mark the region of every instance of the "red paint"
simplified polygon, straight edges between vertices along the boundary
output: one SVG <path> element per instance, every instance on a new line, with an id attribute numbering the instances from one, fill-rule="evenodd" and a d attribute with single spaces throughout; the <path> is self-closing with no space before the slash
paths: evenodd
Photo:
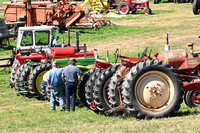
<path id="1" fill-rule="evenodd" d="M 26 26 L 30 26 L 49 25 L 54 25 L 62 27 L 64 26 L 67 27 L 90 28 L 94 28 L 94 24 L 100 25 L 102 21 L 105 23 L 111 22 L 110 21 L 103 18 L 102 18 L 98 20 L 89 15 L 85 13 L 84 8 L 74 3 L 67 3 L 63 1 L 59 1 L 54 7 L 48 7 L 46 6 L 52 3 L 50 2 L 31 2 L 31 0 L 29 0 L 30 2 L 26 0 L 23 1 L 25 2 L 21 2 L 6 4 L 4 10 L 4 14 L 6 22 L 26 22 Z"/>
<path id="2" fill-rule="evenodd" d="M 97 107 L 94 101 L 92 101 L 91 104 L 91 108 L 97 108 Z"/>
<path id="3" fill-rule="evenodd" d="M 190 82 L 185 81 L 183 83 L 184 85 L 183 89 L 184 87 L 184 91 L 198 90 L 200 90 L 200 81 L 192 82 L 188 83 Z"/>
<path id="4" fill-rule="evenodd" d="M 113 65 L 108 62 L 102 60 L 98 60 L 98 58 L 95 62 L 95 65 L 96 67 L 101 69 L 105 69 Z"/>

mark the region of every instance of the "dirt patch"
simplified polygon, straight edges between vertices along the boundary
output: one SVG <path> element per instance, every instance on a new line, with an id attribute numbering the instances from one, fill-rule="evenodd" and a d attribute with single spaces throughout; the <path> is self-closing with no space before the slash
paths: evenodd
<path id="1" fill-rule="evenodd" d="M 0 65 L 5 65 L 9 64 L 9 61 L 7 60 L 2 60 L 4 61 L 0 61 Z M 11 56 L 6 55 L 5 56 L 1 56 L 0 58 L 6 58 Z"/>

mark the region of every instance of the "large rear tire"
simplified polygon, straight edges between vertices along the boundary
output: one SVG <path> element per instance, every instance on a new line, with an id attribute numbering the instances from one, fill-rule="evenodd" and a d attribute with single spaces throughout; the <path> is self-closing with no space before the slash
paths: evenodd
<path id="1" fill-rule="evenodd" d="M 78 96 L 80 100 L 83 105 L 87 106 L 86 97 L 85 99 L 85 95 L 86 91 L 85 93 L 86 85 L 90 77 L 95 71 L 95 69 L 91 68 L 93 69 L 91 69 L 83 74 L 80 81 L 78 85 L 78 90 L 77 88 L 78 92 Z"/>
<path id="2" fill-rule="evenodd" d="M 18 96 L 20 93 L 21 95 L 21 91 L 19 83 L 19 78 L 21 75 L 22 70 L 23 66 L 24 65 L 22 65 L 18 67 L 15 73 L 15 77 L 13 81 L 15 85 L 15 90 Z"/>
<path id="3" fill-rule="evenodd" d="M 18 60 L 16 59 L 15 59 L 11 68 L 10 77 L 11 84 L 12 82 L 13 84 L 15 79 L 15 75 L 17 71 L 17 69 L 18 69 L 20 65 Z"/>
<path id="4" fill-rule="evenodd" d="M 200 0 L 194 0 L 193 3 L 193 11 L 194 15 L 198 15 L 199 14 L 200 4 Z"/>
<path id="5" fill-rule="evenodd" d="M 43 80 L 43 75 L 48 71 L 51 69 L 51 64 L 42 64 L 38 66 L 34 69 L 29 78 L 29 81 L 28 81 L 30 92 L 35 98 L 41 100 L 39 99 L 43 99 L 43 97 L 41 93 L 41 83 Z"/>
<path id="6" fill-rule="evenodd" d="M 179 74 L 177 74 L 175 69 L 169 65 L 164 62 L 156 60 L 149 60 L 147 61 L 141 62 L 132 68 L 131 68 L 130 72 L 126 75 L 125 81 L 123 83 L 123 89 L 122 93 L 123 97 L 123 100 L 126 105 L 132 116 L 134 116 L 138 118 L 145 118 L 143 119 L 156 118 L 165 117 L 169 116 L 175 112 L 178 111 L 183 100 L 183 95 L 184 93 L 183 88 L 183 84 L 180 78 Z"/>
<path id="7" fill-rule="evenodd" d="M 120 101 L 120 95 L 122 99 L 121 90 L 122 84 L 124 80 L 124 79 L 119 76 L 119 74 L 120 70 L 118 70 L 112 77 L 109 84 L 109 89 L 108 93 L 109 99 L 109 103 L 110 103 L 112 108 L 116 108 L 117 107 L 121 104 Z M 124 109 L 122 110 L 120 110 L 116 112 L 113 113 L 116 113 L 112 115 L 118 115 L 125 116 L 129 115 L 129 111 Z M 119 91 L 118 89 L 119 86 Z"/>
<path id="8" fill-rule="evenodd" d="M 30 74 L 31 66 L 28 64 L 23 64 L 22 66 L 22 70 L 21 74 L 19 78 L 20 85 L 19 86 L 21 91 L 27 91 L 23 93 L 21 94 L 24 95 L 28 97 L 31 97 L 30 91 L 28 87 L 28 82 Z"/>
<path id="9" fill-rule="evenodd" d="M 101 69 L 97 69 L 97 67 L 91 76 L 90 76 L 86 85 L 85 94 L 86 101 L 87 105 L 88 108 L 92 110 L 96 113 L 99 113 L 99 110 L 95 107 L 94 106 L 96 105 L 94 101 L 94 97 L 93 95 L 95 82 L 97 78 L 100 74 L 102 71 Z"/>
<path id="10" fill-rule="evenodd" d="M 110 102 L 109 104 L 108 91 L 109 87 L 108 87 L 110 80 L 114 73 L 118 70 L 120 66 L 118 65 L 114 66 L 112 66 L 104 70 L 101 74 L 102 75 L 99 75 L 95 83 L 94 91 L 93 95 L 95 99 L 95 102 L 99 111 L 101 112 L 99 113 L 105 114 L 105 111 L 107 111 L 112 108 Z"/>
<path id="11" fill-rule="evenodd" d="M 192 91 L 188 91 L 185 93 L 184 100 L 187 106 L 192 107 L 190 108 L 195 107 L 196 107 L 200 106 L 200 90 L 194 90 Z"/>
<path id="12" fill-rule="evenodd" d="M 125 2 L 121 2 L 121 4 L 120 2 L 117 8 L 118 13 L 124 15 L 129 14 L 130 10 L 130 8 L 129 4 Z"/>

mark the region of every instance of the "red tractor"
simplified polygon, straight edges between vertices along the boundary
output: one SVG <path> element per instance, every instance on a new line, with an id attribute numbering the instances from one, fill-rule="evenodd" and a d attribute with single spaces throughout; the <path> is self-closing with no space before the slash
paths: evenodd
<path id="1" fill-rule="evenodd" d="M 118 13 L 121 14 L 129 14 L 130 10 L 132 13 L 135 13 L 137 9 L 144 9 L 144 13 L 147 14 L 151 14 L 151 9 L 149 7 L 149 0 L 139 0 L 135 1 L 129 0 L 124 0 L 118 4 L 117 9 Z"/>
<path id="2" fill-rule="evenodd" d="M 130 115 L 139 118 L 157 118 L 169 116 L 175 112 L 178 111 L 183 100 L 184 90 L 185 92 L 185 102 L 188 106 L 193 107 L 200 105 L 200 66 L 200 55 L 197 53 L 193 53 L 193 44 L 188 44 L 191 53 L 187 54 L 184 49 L 170 50 L 164 51 L 160 54 L 156 53 L 154 54 L 155 58 L 151 58 L 150 55 L 147 56 L 147 47 L 144 51 L 139 59 L 133 62 L 125 60 L 121 60 L 121 64 L 122 66 L 119 70 L 111 79 L 109 86 L 108 98 L 111 106 L 113 108 L 105 113 L 112 113 L 116 111 L 124 111 L 129 112 Z M 139 60 L 145 56 L 148 57 L 143 61 Z"/>
<path id="3" fill-rule="evenodd" d="M 147 51 L 148 47 L 143 51 L 140 57 L 128 57 L 117 54 L 117 57 L 125 58 L 120 61 L 121 66 L 111 66 L 103 70 L 96 71 L 90 78 L 87 83 L 86 90 L 86 94 L 87 103 L 91 104 L 92 109 L 103 114 L 123 115 L 128 114 L 135 117 L 147 119 L 152 118 L 156 118 L 167 117 L 178 111 L 183 101 L 183 95 L 186 104 L 190 107 L 200 106 L 200 65 L 200 53 L 193 53 L 193 43 L 189 43 L 188 46 L 190 50 L 190 53 L 186 53 L 184 49 L 168 50 L 164 51 L 159 54 L 154 52 L 154 58 L 150 57 L 151 53 L 147 56 Z M 148 58 L 143 58 L 146 56 Z"/>

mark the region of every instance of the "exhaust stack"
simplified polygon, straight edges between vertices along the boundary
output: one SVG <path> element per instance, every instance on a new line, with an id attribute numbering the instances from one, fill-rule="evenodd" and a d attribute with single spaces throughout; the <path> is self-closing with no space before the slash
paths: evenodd
<path id="1" fill-rule="evenodd" d="M 85 43 L 84 45 L 84 57 L 87 58 L 87 54 L 86 51 L 87 53 L 87 48 Z"/>
<path id="2" fill-rule="evenodd" d="M 76 52 L 79 52 L 79 34 L 80 33 L 76 32 L 76 50 L 75 48 Z"/>
<path id="3" fill-rule="evenodd" d="M 168 31 L 166 34 L 166 39 L 167 43 L 164 48 L 165 52 L 166 51 L 170 50 L 170 48 L 168 36 Z"/>
<path id="4" fill-rule="evenodd" d="M 189 47 L 190 53 L 191 54 L 193 55 L 193 47 L 194 43 L 188 43 L 187 46 Z"/>

